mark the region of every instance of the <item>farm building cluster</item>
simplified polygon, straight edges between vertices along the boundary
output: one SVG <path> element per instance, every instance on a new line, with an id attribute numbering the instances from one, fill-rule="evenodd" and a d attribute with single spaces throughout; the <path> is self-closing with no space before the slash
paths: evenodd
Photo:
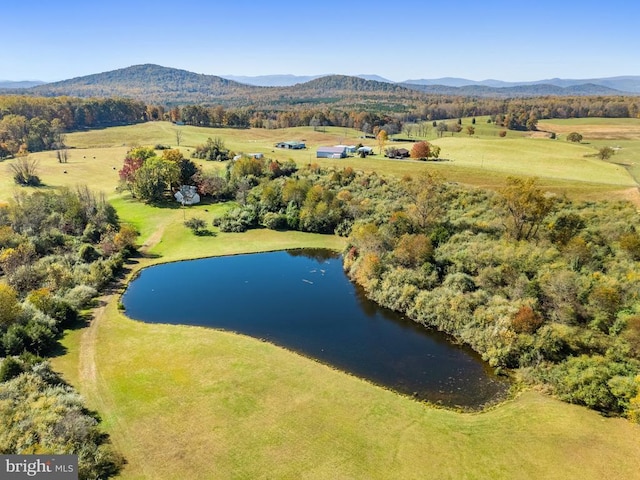
<path id="1" fill-rule="evenodd" d="M 318 147 L 316 154 L 316 158 L 344 158 L 351 154 L 356 154 L 356 146 L 352 145 L 337 145 L 335 146 L 324 146 Z"/>

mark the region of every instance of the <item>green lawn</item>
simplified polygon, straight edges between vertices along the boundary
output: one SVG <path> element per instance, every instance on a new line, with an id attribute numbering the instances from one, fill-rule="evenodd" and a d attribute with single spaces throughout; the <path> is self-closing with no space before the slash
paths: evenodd
<path id="1" fill-rule="evenodd" d="M 621 419 L 606 419 L 584 408 L 565 404 L 535 392 L 525 392 L 517 398 L 482 414 L 464 414 L 428 407 L 272 345 L 240 335 L 196 327 L 142 324 L 123 317 L 111 302 L 99 323 L 95 346 L 96 378 L 79 378 L 73 362 L 55 361 L 54 366 L 70 371 L 74 383 L 100 413 L 116 447 L 127 457 L 128 463 L 121 478 L 178 479 L 285 478 L 342 479 L 424 479 L 567 479 L 640 478 L 640 427 Z M 72 332 L 64 341 L 72 358 L 83 332 Z"/>

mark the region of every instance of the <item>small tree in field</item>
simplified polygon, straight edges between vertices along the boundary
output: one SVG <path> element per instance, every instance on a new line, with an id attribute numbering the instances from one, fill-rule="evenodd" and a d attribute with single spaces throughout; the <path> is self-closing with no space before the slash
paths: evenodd
<path id="1" fill-rule="evenodd" d="M 472 126 L 468 126 L 467 125 L 466 130 L 467 135 L 471 136 L 475 134 L 475 128 Z"/>
<path id="2" fill-rule="evenodd" d="M 606 160 L 613 156 L 615 152 L 613 148 L 606 146 L 602 147 L 598 150 L 597 157 L 601 159 L 602 160 Z"/>
<path id="3" fill-rule="evenodd" d="M 576 132 L 572 132 L 568 134 L 566 138 L 569 142 L 579 143 L 582 141 L 583 137 L 582 135 Z"/>
<path id="4" fill-rule="evenodd" d="M 65 146 L 65 148 L 61 148 L 57 150 L 56 151 L 56 157 L 59 163 L 67 163 L 69 154 L 68 155 L 68 150 Z"/>

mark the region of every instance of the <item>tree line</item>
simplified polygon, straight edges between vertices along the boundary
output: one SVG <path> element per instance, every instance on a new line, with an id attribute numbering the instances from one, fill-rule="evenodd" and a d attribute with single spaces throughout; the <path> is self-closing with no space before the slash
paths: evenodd
<path id="1" fill-rule="evenodd" d="M 395 112 L 356 107 L 323 105 L 304 103 L 275 108 L 255 106 L 238 108 L 202 104 L 167 107 L 160 104 L 147 104 L 129 99 L 83 99 L 68 97 L 35 97 L 14 95 L 0 97 L 0 159 L 17 154 L 20 150 L 32 152 L 60 148 L 64 143 L 64 132 L 82 129 L 163 120 L 197 126 L 237 128 L 286 128 L 302 126 L 324 127 L 329 126 L 352 128 L 374 135 L 383 128 L 390 136 L 404 131 L 410 135 L 419 132 L 412 130 L 415 123 L 488 115 L 498 125 L 514 130 L 535 130 L 540 119 L 597 117 L 616 118 L 637 118 L 640 114 L 640 104 L 636 97 L 540 97 L 525 99 L 473 98 L 436 95 L 412 100 L 406 110 Z"/>
<path id="2" fill-rule="evenodd" d="M 247 128 L 285 128 L 303 126 L 334 126 L 352 128 L 373 134 L 375 128 L 385 129 L 390 135 L 402 132 L 404 125 L 428 121 L 480 116 L 490 116 L 495 123 L 508 129 L 517 130 L 536 130 L 538 120 L 597 117 L 614 118 L 637 118 L 640 114 L 640 103 L 636 97 L 540 97 L 528 99 L 506 99 L 433 96 L 426 102 L 414 102 L 406 112 L 390 112 L 326 106 L 293 105 L 282 109 L 258 108 L 226 108 L 222 106 L 189 105 L 166 110 L 158 105 L 149 107 L 147 118 L 168 120 L 197 126 Z"/>
<path id="3" fill-rule="evenodd" d="M 82 324 L 82 312 L 93 305 L 93 298 L 108 285 L 121 269 L 125 258 L 134 251 L 137 234 L 133 228 L 120 225 L 114 208 L 101 195 L 96 195 L 84 186 L 74 190 L 64 189 L 56 192 L 18 193 L 7 205 L 0 207 L 0 399 L 0 454 L 66 453 L 79 455 L 79 478 L 107 478 L 117 473 L 123 465 L 123 459 L 111 446 L 107 435 L 100 431 L 98 416 L 86 408 L 77 392 L 52 371 L 47 358 L 59 348 L 58 340 L 64 329 L 75 328 Z"/>
<path id="4" fill-rule="evenodd" d="M 147 107 L 141 102 L 128 99 L 83 99 L 68 97 L 45 98 L 44 97 L 15 96 L 0 96 L 0 159 L 14 155 L 20 152 L 32 152 L 64 148 L 64 133 L 69 131 L 129 124 L 145 121 L 147 117 Z"/>

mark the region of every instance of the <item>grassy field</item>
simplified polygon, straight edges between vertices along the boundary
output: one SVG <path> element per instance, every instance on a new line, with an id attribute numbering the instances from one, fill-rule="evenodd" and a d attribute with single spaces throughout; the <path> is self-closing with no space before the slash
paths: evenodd
<path id="1" fill-rule="evenodd" d="M 584 138 L 582 144 L 594 151 L 603 146 L 614 148 L 616 154 L 608 161 L 626 169 L 636 182 L 640 183 L 640 119 L 573 119 L 569 120 L 561 120 L 545 121 L 540 123 L 540 128 L 558 133 L 561 139 L 565 139 L 567 134 L 573 132 L 580 133 Z"/>
<path id="2" fill-rule="evenodd" d="M 584 408 L 564 404 L 539 393 L 529 391 L 489 411 L 475 415 L 431 408 L 270 344 L 236 334 L 194 327 L 145 324 L 129 320 L 117 308 L 118 294 L 105 297 L 89 327 L 68 332 L 62 341 L 66 352 L 52 362 L 101 415 L 115 445 L 129 460 L 121 478 L 198 479 L 252 479 L 257 478 L 360 479 L 421 478 L 482 479 L 565 479 L 640 478 L 640 427 L 619 419 L 606 419 Z M 499 186 L 509 174 L 538 175 L 546 188 L 584 198 L 610 198 L 635 186 L 625 167 L 585 157 L 601 139 L 586 139 L 583 146 L 521 134 L 499 138 L 488 125 L 471 138 L 463 134 L 436 140 L 448 161 L 425 163 L 374 158 L 337 160 L 315 160 L 313 153 L 319 144 L 358 143 L 357 132 L 343 129 L 234 130 L 185 127 L 181 145 L 186 152 L 209 137 L 222 136 L 230 149 L 248 152 L 261 151 L 274 158 L 348 166 L 402 176 L 423 169 L 437 169 L 449 180 L 484 186 Z M 143 205 L 115 192 L 118 169 L 127 149 L 134 145 L 175 144 L 175 127 L 159 122 L 68 135 L 68 143 L 73 146 L 69 163 L 61 166 L 50 153 L 36 154 L 41 160 L 41 177 L 50 187 L 83 183 L 109 196 L 123 220 L 137 226 L 147 255 L 131 262 L 129 274 L 154 263 L 199 257 L 300 247 L 342 248 L 343 240 L 338 237 L 262 230 L 196 237 L 183 225 L 184 219 L 196 216 L 208 220 L 228 206 L 203 204 L 185 209 L 178 206 L 160 208 Z M 303 152 L 274 150 L 275 140 L 304 139 L 310 148 Z M 0 201 L 8 199 L 14 190 L 8 174 L 0 176 Z M 219 164 L 207 163 L 205 168 L 218 168 Z"/>
<path id="3" fill-rule="evenodd" d="M 541 128 L 560 132 L 560 139 L 533 138 L 526 132 L 509 132 L 506 138 L 497 137 L 499 128 L 480 119 L 476 124 L 477 134 L 470 137 L 464 133 L 429 140 L 442 147 L 441 162 L 426 162 L 390 160 L 378 154 L 364 159 L 353 157 L 345 159 L 317 159 L 314 152 L 318 146 L 325 145 L 365 143 L 380 151 L 374 139 L 361 139 L 361 132 L 347 128 L 327 127 L 323 132 L 307 127 L 274 130 L 258 129 L 216 129 L 184 126 L 178 127 L 167 122 L 151 122 L 137 125 L 68 134 L 67 142 L 71 148 L 69 164 L 58 164 L 52 151 L 32 154 L 40 163 L 40 176 L 48 188 L 85 183 L 112 198 L 116 198 L 115 187 L 125 153 L 131 146 L 164 144 L 175 146 L 177 128 L 182 132 L 180 148 L 188 157 L 194 147 L 205 142 L 208 137 L 221 137 L 233 152 L 258 152 L 282 161 L 292 159 L 300 165 L 311 163 L 340 167 L 349 165 L 357 169 L 399 176 L 414 174 L 422 170 L 437 171 L 447 180 L 489 188 L 499 188 L 510 175 L 537 176 L 545 189 L 577 198 L 589 199 L 625 197 L 636 184 L 631 175 L 640 175 L 640 120 L 589 119 L 594 123 L 587 123 L 582 119 L 541 123 Z M 612 143 L 598 134 L 599 129 L 616 136 L 617 153 L 610 162 L 603 162 L 591 156 L 602 143 Z M 0 167 L 5 172 L 0 177 L 0 201 L 5 201 L 15 190 L 8 167 L 12 160 L 6 160 Z M 304 140 L 309 147 L 305 150 L 286 150 L 274 148 L 275 143 L 284 140 Z M 585 141 L 581 144 L 571 144 L 561 139 L 564 131 L 584 130 Z M 220 168 L 218 163 L 200 162 L 205 169 Z M 390 142 L 393 146 L 411 148 L 412 143 Z M 470 125 L 470 119 L 463 119 L 463 126 Z"/>
<path id="4" fill-rule="evenodd" d="M 238 335 L 201 328 L 144 324 L 125 319 L 111 302 L 99 324 L 96 339 L 97 377 L 73 381 L 101 415 L 116 447 L 125 454 L 129 462 L 121 478 L 176 479 L 343 479 L 424 479 L 567 479 L 640 478 L 640 428 L 620 419 L 605 419 L 586 409 L 561 403 L 536 392 L 525 392 L 517 398 L 483 414 L 462 414 L 428 407 L 264 342 Z M 76 351 L 80 332 L 74 332 L 65 342 L 71 351 Z"/>
<path id="5" fill-rule="evenodd" d="M 364 143 L 380 151 L 375 140 L 361 138 L 362 132 L 346 128 L 328 127 L 319 132 L 307 127 L 274 130 L 258 129 L 216 129 L 182 126 L 178 127 L 166 122 L 155 122 L 133 126 L 70 134 L 67 141 L 78 148 L 99 147 L 122 147 L 124 138 L 127 146 L 163 144 L 176 145 L 176 130 L 182 131 L 181 146 L 187 156 L 196 145 L 204 143 L 208 137 L 221 137 L 232 151 L 248 153 L 261 152 L 269 157 L 281 160 L 292 159 L 301 165 L 315 162 L 323 165 L 340 166 L 350 165 L 357 169 L 401 176 L 425 169 L 439 171 L 447 180 L 491 188 L 499 188 L 509 175 L 538 176 L 543 186 L 550 190 L 582 198 L 593 199 L 602 196 L 624 196 L 635 183 L 626 165 L 639 155 L 640 141 L 631 148 L 619 151 L 617 162 L 607 163 L 588 156 L 594 153 L 597 145 L 588 143 L 592 134 L 595 141 L 602 141 L 604 134 L 631 140 L 640 138 L 640 119 L 587 119 L 579 119 L 540 124 L 541 128 L 563 134 L 562 126 L 569 131 L 584 128 L 585 143 L 578 145 L 547 138 L 535 138 L 528 132 L 509 131 L 506 138 L 499 138 L 498 133 L 502 128 L 486 122 L 486 117 L 478 117 L 475 126 L 476 132 L 472 137 L 460 132 L 454 136 L 435 137 L 435 129 L 431 128 L 425 138 L 442 147 L 442 162 L 421 162 L 389 160 L 378 154 L 364 159 L 356 157 L 341 160 L 315 159 L 315 148 L 324 145 Z M 308 146 L 307 150 L 285 150 L 274 148 L 275 143 L 284 140 L 304 140 Z M 390 142 L 389 145 L 411 149 L 412 143 Z M 467 118 L 463 120 L 463 128 L 471 124 L 471 119 Z"/>

